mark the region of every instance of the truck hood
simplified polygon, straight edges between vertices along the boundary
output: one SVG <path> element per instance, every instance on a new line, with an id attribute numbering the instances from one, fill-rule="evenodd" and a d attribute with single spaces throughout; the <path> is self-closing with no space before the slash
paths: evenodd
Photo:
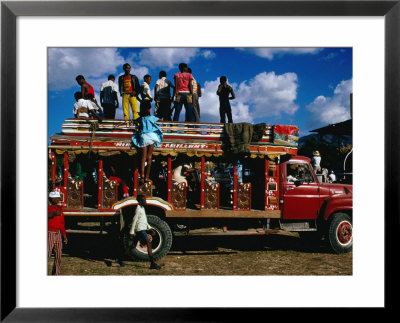
<path id="1" fill-rule="evenodd" d="M 352 185 L 346 184 L 341 184 L 339 183 L 335 184 L 331 183 L 333 184 L 327 184 L 323 185 L 329 190 L 330 195 L 348 195 L 353 193 L 353 189 Z"/>

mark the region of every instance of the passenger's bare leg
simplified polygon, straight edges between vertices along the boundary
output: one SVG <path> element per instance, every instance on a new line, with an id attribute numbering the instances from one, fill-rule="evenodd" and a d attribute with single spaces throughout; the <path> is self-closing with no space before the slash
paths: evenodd
<path id="1" fill-rule="evenodd" d="M 143 181 L 145 177 L 145 165 L 147 154 L 147 145 L 146 147 L 142 147 L 141 152 L 142 150 L 141 163 L 140 172 L 141 180 Z"/>
<path id="2" fill-rule="evenodd" d="M 152 161 L 152 156 L 154 149 L 154 144 L 152 144 L 145 148 L 149 148 L 147 150 L 147 164 L 146 175 L 145 180 L 147 181 L 151 180 L 149 179 L 151 167 Z"/>

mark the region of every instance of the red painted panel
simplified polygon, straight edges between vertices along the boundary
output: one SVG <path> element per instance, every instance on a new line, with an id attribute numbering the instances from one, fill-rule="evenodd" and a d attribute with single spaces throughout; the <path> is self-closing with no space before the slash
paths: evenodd
<path id="1" fill-rule="evenodd" d="M 320 193 L 319 184 L 314 178 L 314 181 L 309 183 L 303 183 L 299 186 L 286 180 L 287 173 L 286 173 L 288 162 L 281 165 L 284 175 L 282 183 L 283 195 L 283 219 L 316 219 L 318 215 L 317 213 L 320 206 Z M 303 166 L 309 169 L 309 164 L 303 164 Z"/>
<path id="2" fill-rule="evenodd" d="M 233 168 L 233 210 L 237 210 L 237 182 L 238 178 L 237 173 L 237 165 L 235 164 Z"/>
<path id="3" fill-rule="evenodd" d="M 50 152 L 51 166 L 51 179 L 53 186 L 54 187 L 55 187 L 56 177 L 56 159 L 55 154 L 54 152 Z"/>
<path id="4" fill-rule="evenodd" d="M 172 192 L 172 164 L 171 157 L 168 157 L 168 190 L 168 203 L 172 204 L 172 196 L 171 198 Z"/>
<path id="5" fill-rule="evenodd" d="M 203 209 L 204 209 L 205 198 L 204 193 L 205 195 L 205 188 L 204 184 L 205 178 L 204 174 L 205 166 L 205 160 L 204 156 L 202 157 L 201 158 L 201 195 L 200 208 Z"/>
<path id="6" fill-rule="evenodd" d="M 103 177 L 103 161 L 99 159 L 98 179 L 98 209 L 102 209 L 102 195 Z"/>

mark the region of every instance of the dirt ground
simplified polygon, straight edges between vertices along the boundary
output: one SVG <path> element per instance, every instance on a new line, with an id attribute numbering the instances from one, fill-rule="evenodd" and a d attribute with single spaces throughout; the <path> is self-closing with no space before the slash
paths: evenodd
<path id="1" fill-rule="evenodd" d="M 352 252 L 340 255 L 332 254 L 322 240 L 320 245 L 313 245 L 302 239 L 296 234 L 280 233 L 266 236 L 194 236 L 174 237 L 172 248 L 168 254 L 157 262 L 162 266 L 161 270 L 149 270 L 149 262 L 137 262 L 130 259 L 124 259 L 125 267 L 120 267 L 115 261 L 107 236 L 88 234 L 69 234 L 69 244 L 65 246 L 63 251 L 61 275 L 352 275 Z M 50 271 L 53 259 L 48 263 Z"/>

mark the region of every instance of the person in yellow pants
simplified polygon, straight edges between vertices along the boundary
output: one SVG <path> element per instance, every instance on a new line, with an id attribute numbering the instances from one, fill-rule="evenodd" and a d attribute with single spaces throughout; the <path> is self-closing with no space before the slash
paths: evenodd
<path id="1" fill-rule="evenodd" d="M 123 95 L 122 93 L 122 102 L 124 117 L 125 121 L 131 119 L 129 118 L 130 114 L 129 107 L 131 107 L 133 118 L 134 120 L 138 118 L 139 118 L 137 97 L 128 93 L 124 93 Z"/>
<path id="2" fill-rule="evenodd" d="M 137 100 L 137 96 L 140 91 L 140 86 L 138 78 L 134 75 L 130 74 L 131 66 L 127 63 L 123 65 L 123 69 L 125 73 L 118 78 L 119 90 L 122 97 L 122 103 L 125 121 L 130 119 L 129 108 L 130 105 L 132 112 L 134 120 L 139 118 L 139 112 Z"/>

